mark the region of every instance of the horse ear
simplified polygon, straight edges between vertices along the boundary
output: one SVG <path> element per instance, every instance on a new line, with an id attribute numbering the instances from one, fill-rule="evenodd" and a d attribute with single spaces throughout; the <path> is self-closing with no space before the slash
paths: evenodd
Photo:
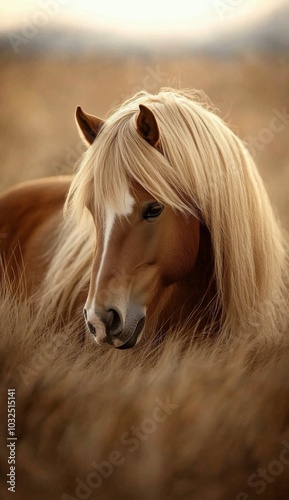
<path id="1" fill-rule="evenodd" d="M 157 147 L 160 140 L 160 134 L 157 122 L 154 113 L 148 108 L 144 105 L 140 104 L 139 107 L 140 110 L 136 121 L 138 133 L 151 145 L 154 147 Z"/>
<path id="2" fill-rule="evenodd" d="M 84 112 L 80 106 L 77 106 L 75 116 L 81 137 L 90 145 L 92 144 L 97 136 L 101 126 L 103 125 L 104 121 L 96 116 L 90 115 Z"/>

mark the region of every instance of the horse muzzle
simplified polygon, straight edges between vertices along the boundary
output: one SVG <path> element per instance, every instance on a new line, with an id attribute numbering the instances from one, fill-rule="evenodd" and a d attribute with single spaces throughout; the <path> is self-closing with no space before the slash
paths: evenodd
<path id="1" fill-rule="evenodd" d="M 145 325 L 145 312 L 143 308 L 130 307 L 127 313 L 125 319 L 119 310 L 111 307 L 109 309 L 101 311 L 94 311 L 84 309 L 84 315 L 87 326 L 90 332 L 94 337 L 98 344 L 109 346 L 122 350 L 129 349 L 135 346 L 140 339 Z"/>
<path id="2" fill-rule="evenodd" d="M 122 345 L 118 346 L 115 347 L 121 350 L 129 349 L 135 346 L 141 335 L 144 328 L 145 322 L 145 317 L 144 317 L 139 320 L 135 329 L 135 330 L 129 339 L 125 341 Z"/>

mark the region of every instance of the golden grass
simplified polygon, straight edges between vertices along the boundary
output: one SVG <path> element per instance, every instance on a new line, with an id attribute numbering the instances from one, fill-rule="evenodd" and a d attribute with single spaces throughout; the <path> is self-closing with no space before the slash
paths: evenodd
<path id="1" fill-rule="evenodd" d="M 289 451 L 288 360 L 288 337 L 274 345 L 258 340 L 242 342 L 238 345 L 210 347 L 193 345 L 185 347 L 175 339 L 168 339 L 161 349 L 152 351 L 149 345 L 120 353 L 114 350 L 102 351 L 88 338 L 81 344 L 71 324 L 60 330 L 58 326 L 50 325 L 49 331 L 39 318 L 35 320 L 27 305 L 2 296 L 0 304 L 0 329 L 1 423 L 6 437 L 8 388 L 16 388 L 16 429 L 17 441 L 16 492 L 14 496 L 17 500 L 134 499 L 146 500 L 179 499 L 223 500 L 260 498 L 258 492 L 263 491 L 266 499 L 287 499 L 289 474 L 288 457 Z M 7 449 L 5 443 L 0 448 L 1 471 L 7 471 Z M 8 498 L 6 481 L 0 483 L 0 498 Z M 261 479 L 260 469 L 266 470 L 269 480 Z M 77 489 L 79 479 L 83 483 L 82 497 Z M 242 492 L 248 496 L 238 496 Z"/>

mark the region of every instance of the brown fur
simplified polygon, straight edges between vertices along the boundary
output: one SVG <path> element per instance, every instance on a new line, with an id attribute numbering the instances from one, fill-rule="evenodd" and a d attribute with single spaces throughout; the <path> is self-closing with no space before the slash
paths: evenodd
<path id="1" fill-rule="evenodd" d="M 50 178 L 24 183 L 4 193 L 0 198 L 0 232 L 2 236 L 0 243 L 1 256 L 9 277 L 16 289 L 20 279 L 24 281 L 28 296 L 32 295 L 38 288 L 43 279 L 48 263 L 48 251 L 53 245 L 57 229 L 63 217 L 63 206 L 68 188 L 70 183 L 70 179 L 60 180 Z"/>
<path id="2" fill-rule="evenodd" d="M 167 207 L 159 220 L 151 222 L 140 222 L 140 216 L 147 204 L 156 201 L 149 193 L 138 184 L 133 183 L 132 191 L 135 202 L 131 215 L 116 217 L 101 269 L 101 264 L 104 251 L 104 223 L 98 220 L 97 227 L 97 250 L 94 255 L 89 292 L 86 304 L 100 314 L 113 308 L 123 300 L 138 307 L 146 306 L 146 322 L 145 331 L 147 335 L 157 331 L 159 336 L 170 328 L 182 324 L 191 327 L 203 319 L 208 322 L 208 305 L 216 291 L 213 277 L 213 264 L 210 240 L 207 230 L 194 215 L 186 215 L 178 213 Z M 100 329 L 95 333 L 98 343 L 108 342 Z M 99 322 L 91 313 L 88 320 Z M 99 271 L 98 289 L 94 288 Z M 211 315 L 217 312 L 212 310 Z M 91 213 L 96 219 L 95 213 Z"/>

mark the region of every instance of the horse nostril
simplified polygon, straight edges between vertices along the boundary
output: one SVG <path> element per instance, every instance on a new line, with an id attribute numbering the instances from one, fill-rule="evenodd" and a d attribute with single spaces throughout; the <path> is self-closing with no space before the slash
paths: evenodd
<path id="1" fill-rule="evenodd" d="M 94 326 L 88 321 L 87 320 L 87 325 L 91 334 L 94 336 L 96 336 L 96 330 Z"/>
<path id="2" fill-rule="evenodd" d="M 121 331 L 121 319 L 119 314 L 116 310 L 112 309 L 109 309 L 106 313 L 105 322 L 108 332 L 112 335 L 118 335 Z"/>
<path id="3" fill-rule="evenodd" d="M 102 312 L 95 313 L 95 318 L 94 316 L 90 317 L 90 315 L 84 308 L 83 312 L 87 326 L 91 334 L 96 337 L 96 333 L 95 320 L 100 320 L 105 327 L 107 337 L 108 336 L 117 336 L 121 334 L 122 330 L 122 322 L 121 315 L 115 310 L 111 308 L 111 309 L 100 311 Z M 88 321 L 92 318 L 92 322 Z"/>

